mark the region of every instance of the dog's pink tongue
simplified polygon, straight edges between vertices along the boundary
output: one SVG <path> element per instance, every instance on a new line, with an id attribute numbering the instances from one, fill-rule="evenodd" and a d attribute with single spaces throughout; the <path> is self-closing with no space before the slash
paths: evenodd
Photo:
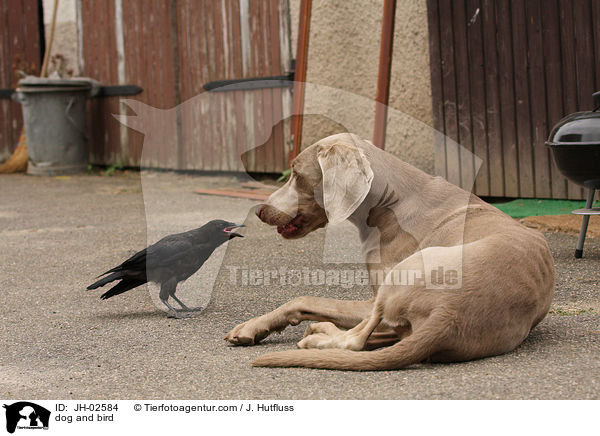
<path id="1" fill-rule="evenodd" d="M 297 230 L 298 227 L 295 225 L 291 223 L 289 223 L 284 226 L 279 226 L 278 225 L 277 230 L 279 234 L 286 232 L 289 232 Z"/>

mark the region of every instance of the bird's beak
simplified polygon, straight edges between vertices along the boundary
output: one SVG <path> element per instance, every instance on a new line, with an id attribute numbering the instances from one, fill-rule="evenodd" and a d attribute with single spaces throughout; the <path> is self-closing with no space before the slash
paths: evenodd
<path id="1" fill-rule="evenodd" d="M 228 234 L 230 238 L 236 237 L 244 237 L 244 236 L 234 231 L 235 230 L 241 227 L 245 227 L 245 225 L 243 224 L 231 223 L 231 226 L 225 227 L 224 232 Z"/>

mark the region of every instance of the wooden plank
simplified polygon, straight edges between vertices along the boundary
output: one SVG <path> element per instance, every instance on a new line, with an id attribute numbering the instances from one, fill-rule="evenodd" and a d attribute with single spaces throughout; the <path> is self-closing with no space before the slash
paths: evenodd
<path id="1" fill-rule="evenodd" d="M 160 50 L 160 41 L 157 23 L 158 12 L 156 9 L 157 4 L 156 0 L 145 0 L 143 13 L 141 18 L 143 22 L 144 34 L 144 49 L 142 53 L 142 62 L 148 67 L 148 77 L 149 97 L 147 104 L 154 107 L 163 108 L 162 101 L 162 85 L 160 81 L 160 68 L 151 68 L 150 66 L 161 62 L 159 50 Z M 160 168 L 166 157 L 163 152 L 162 144 L 164 136 L 164 128 L 156 130 L 156 132 L 152 131 L 153 135 L 146 134 L 144 140 L 144 149 L 149 151 L 149 156 L 151 159 L 150 165 L 156 168 Z M 149 118 L 150 126 L 158 126 L 166 121 L 157 116 L 157 112 L 152 111 L 147 115 Z"/>
<path id="2" fill-rule="evenodd" d="M 573 12 L 573 3 L 569 0 L 559 0 L 560 29 L 561 41 L 562 68 L 563 80 L 563 110 L 565 115 L 571 113 L 575 112 L 579 109 L 577 86 L 577 77 L 575 49 L 575 27 Z M 579 199 L 583 197 L 582 188 L 571 181 L 567 181 L 567 194 L 569 199 Z"/>
<path id="3" fill-rule="evenodd" d="M 579 105 L 578 110 L 592 110 L 592 93 L 596 91 L 595 86 L 594 69 L 595 63 L 592 54 L 594 53 L 593 40 L 593 31 L 591 2 L 588 0 L 573 0 L 574 24 L 575 50 L 575 54 L 577 77 L 577 88 Z M 600 26 L 600 23 L 595 23 L 595 27 Z"/>
<path id="4" fill-rule="evenodd" d="M 8 27 L 8 0 L 0 0 L 0 18 L 2 25 L 0 28 L 0 34 L 2 38 L 0 45 L 0 88 L 12 88 L 12 81 L 10 54 Z M 3 161 L 9 157 L 12 152 L 15 145 L 12 140 L 12 128 L 11 126 L 13 114 L 10 100 L 0 99 L 0 161 Z"/>
<path id="5" fill-rule="evenodd" d="M 98 73 L 97 69 L 99 52 L 97 45 L 99 43 L 97 35 L 99 28 L 100 18 L 96 12 L 97 6 L 90 2 L 81 2 L 82 10 L 83 30 L 84 54 L 86 57 L 84 64 L 84 75 L 90 77 L 98 77 Z M 87 115 L 88 129 L 90 133 L 90 161 L 94 164 L 99 164 L 105 162 L 103 143 L 103 138 L 101 134 L 103 122 L 101 107 L 102 102 L 94 98 L 89 105 L 89 111 Z"/>
<path id="6" fill-rule="evenodd" d="M 202 156 L 204 170 L 214 170 L 218 169 L 218 164 L 216 152 L 216 146 L 218 139 L 212 127 L 217 121 L 212 105 L 213 97 L 212 93 L 202 97 L 202 103 L 204 110 L 198 115 L 202 118 L 203 124 L 202 134 L 204 140 L 199 143 L 202 145 L 200 152 Z M 201 20 L 202 26 L 199 30 L 197 38 L 201 38 L 201 44 L 200 46 L 203 65 L 202 72 L 203 72 L 201 80 L 205 83 L 215 78 L 214 73 L 211 67 L 211 53 L 213 49 L 211 42 L 210 28 L 211 20 L 209 19 L 212 1 L 203 1 L 200 5 L 196 12 L 198 14 L 197 18 Z"/>
<path id="7" fill-rule="evenodd" d="M 272 172 L 282 172 L 286 167 L 285 157 L 283 127 L 282 90 L 277 88 L 272 91 L 272 118 L 274 126 L 272 127 L 273 145 L 273 163 Z M 283 74 L 281 63 L 281 51 L 280 47 L 282 43 L 279 36 L 280 24 L 279 18 L 282 5 L 282 1 L 273 1 L 269 3 L 270 7 L 269 16 L 270 18 L 269 25 L 271 32 L 270 54 L 271 56 L 271 66 L 270 75 L 276 75 Z"/>
<path id="8" fill-rule="evenodd" d="M 519 173 L 515 118 L 515 86 L 513 76 L 512 39 L 511 24 L 511 13 L 510 4 L 496 2 L 497 43 L 498 51 L 498 70 L 500 109 L 500 117 L 504 172 L 504 195 L 508 197 L 519 197 Z"/>
<path id="9" fill-rule="evenodd" d="M 161 60 L 160 55 L 160 37 L 158 29 L 158 19 L 157 0 L 144 0 L 144 10 L 141 17 L 144 23 L 144 40 L 143 63 L 147 65 L 149 77 L 149 95 L 150 99 L 147 103 L 151 106 L 163 109 L 162 95 L 163 91 L 160 76 L 162 68 L 151 68 L 156 63 L 160 65 Z M 144 149 L 150 148 L 152 160 L 151 165 L 157 168 L 162 167 L 167 157 L 162 146 L 164 143 L 164 127 L 154 132 L 155 136 L 145 135 L 144 142 Z M 157 112 L 152 111 L 149 115 L 151 126 L 158 126 L 166 121 L 157 117 Z"/>
<path id="10" fill-rule="evenodd" d="M 29 74 L 39 75 L 40 72 L 41 62 L 40 41 L 38 15 L 38 4 L 36 0 L 23 0 L 23 31 L 25 47 L 24 59 L 26 68 L 25 71 Z"/>
<path id="11" fill-rule="evenodd" d="M 104 111 L 107 139 L 104 145 L 112 158 L 111 161 L 116 164 L 120 163 L 125 165 L 129 164 L 128 151 L 127 144 L 121 144 L 120 126 L 118 121 L 113 118 L 111 114 L 118 113 L 118 98 L 104 98 L 105 112 Z M 105 76 L 101 83 L 118 84 L 118 73 L 117 69 L 118 63 L 116 60 L 117 53 L 116 40 L 116 20 L 115 1 L 106 2 L 106 10 L 107 24 L 105 33 L 107 46 L 106 47 L 104 59 L 105 67 Z"/>
<path id="12" fill-rule="evenodd" d="M 478 195 L 489 195 L 489 181 L 487 135 L 486 100 L 485 91 L 485 73 L 483 53 L 483 36 L 481 10 L 482 5 L 480 0 L 467 0 L 466 4 L 467 34 L 467 42 L 469 62 L 469 75 L 472 133 L 472 151 L 481 161 L 475 177 L 475 183 L 472 191 Z"/>
<path id="13" fill-rule="evenodd" d="M 591 18 L 592 22 L 593 40 L 594 51 L 595 67 L 594 73 L 595 79 L 595 89 L 596 91 L 600 90 L 600 2 L 591 0 L 592 11 Z"/>
<path id="14" fill-rule="evenodd" d="M 473 190 L 473 183 L 475 179 L 473 154 L 473 138 L 472 133 L 473 129 L 471 117 L 472 111 L 470 85 L 471 80 L 470 75 L 470 62 L 467 44 L 467 31 L 468 19 L 466 15 L 466 0 L 455 0 L 453 3 L 453 11 L 455 42 L 455 57 L 457 73 L 456 76 L 458 121 L 458 143 L 460 144 L 459 153 L 461 173 L 460 187 L 469 191 Z"/>
<path id="15" fill-rule="evenodd" d="M 242 50 L 240 16 L 240 6 L 238 1 L 231 2 L 231 36 L 233 58 L 232 61 L 233 77 L 243 77 L 244 72 L 242 62 Z M 241 161 L 241 156 L 245 153 L 248 139 L 245 126 L 244 109 L 244 102 L 243 91 L 235 91 L 234 94 L 236 127 L 236 148 L 232 151 L 236 154 L 237 164 L 240 165 L 237 170 L 245 171 Z"/>
<path id="16" fill-rule="evenodd" d="M 251 171 L 258 172 L 265 172 L 265 135 L 264 112 L 264 94 L 260 91 L 247 91 L 246 94 L 252 94 L 254 106 L 253 110 L 255 159 L 254 165 Z M 260 0 L 249 0 L 249 17 L 252 61 L 252 74 L 255 78 L 262 75 L 262 63 L 258 56 L 261 50 L 262 44 L 262 34 L 260 31 L 261 21 Z"/>
<path id="17" fill-rule="evenodd" d="M 236 148 L 235 140 L 236 136 L 236 129 L 234 113 L 234 97 L 230 92 L 222 95 L 223 107 L 223 118 L 221 122 L 222 126 L 224 146 L 224 169 L 228 171 L 235 170 L 237 163 L 237 157 L 234 152 Z M 232 68 L 232 63 L 230 55 L 231 49 L 231 43 L 230 20 L 231 14 L 229 10 L 230 2 L 225 1 L 220 3 L 218 18 L 220 31 L 220 43 L 222 47 L 222 56 L 221 77 L 225 79 L 229 79 L 233 77 Z"/>
<path id="18" fill-rule="evenodd" d="M 562 82 L 561 59 L 559 7 L 557 0 L 549 0 L 547 5 L 541 9 L 542 21 L 543 57 L 544 57 L 546 90 L 546 110 L 548 123 L 547 125 L 546 138 L 551 128 L 562 118 L 564 113 L 562 102 Z M 553 159 L 549 156 L 550 168 L 551 192 L 553 198 L 567 198 L 567 184 L 566 180 L 560 173 Z"/>
<path id="19" fill-rule="evenodd" d="M 22 2 L 10 2 L 8 6 L 8 21 L 6 29 L 7 33 L 7 43 L 9 47 L 9 75 L 11 87 L 15 87 L 19 79 L 18 70 L 26 69 L 26 64 L 24 56 L 25 46 L 25 36 L 23 33 L 23 6 Z M 11 150 L 17 143 L 23 123 L 22 114 L 22 110 L 19 103 L 10 100 L 11 111 L 10 146 Z"/>
<path id="20" fill-rule="evenodd" d="M 255 126 L 257 154 L 256 171 L 261 172 L 266 172 L 268 156 L 269 140 L 268 130 L 270 126 L 267 123 L 268 101 L 270 101 L 267 90 L 262 90 L 254 91 L 255 97 L 255 102 L 257 110 L 255 118 L 256 128 Z M 253 41 L 253 58 L 256 60 L 255 65 L 255 77 L 265 76 L 266 67 L 268 60 L 264 55 L 265 40 L 263 11 L 260 0 L 251 0 L 251 14 L 256 18 L 252 21 Z"/>
<path id="21" fill-rule="evenodd" d="M 493 196 L 504 196 L 504 177 L 502 139 L 502 129 L 500 115 L 500 101 L 498 85 L 498 67 L 496 33 L 496 22 L 494 2 L 490 0 L 483 0 L 481 12 L 485 66 L 486 107 L 487 127 L 488 161 L 489 181 L 489 194 Z"/>
<path id="22" fill-rule="evenodd" d="M 168 89 L 168 93 L 165 96 L 165 106 L 169 108 L 173 125 L 168 140 L 171 142 L 164 145 L 172 149 L 171 156 L 174 167 L 178 169 L 184 169 L 182 161 L 181 138 L 181 120 L 179 108 L 181 101 L 179 87 L 179 79 L 177 72 L 181 65 L 178 57 L 176 28 L 177 24 L 177 6 L 175 1 L 170 2 L 160 2 L 161 14 L 163 18 L 161 26 L 163 29 L 163 61 L 165 65 L 163 81 L 164 87 Z"/>
<path id="23" fill-rule="evenodd" d="M 445 130 L 444 109 L 443 104 L 444 100 L 442 70 L 439 11 L 439 4 L 438 0 L 427 0 L 429 44 L 432 98 L 432 110 L 433 126 L 435 130 L 434 137 L 434 170 L 436 175 L 447 178 L 444 128 Z"/>
<path id="24" fill-rule="evenodd" d="M 534 172 L 532 150 L 532 142 L 530 112 L 529 83 L 527 49 L 527 24 L 524 0 L 514 0 L 512 4 L 512 19 L 513 53 L 516 106 L 516 124 L 519 164 L 520 196 L 533 198 L 535 194 L 534 185 Z"/>
<path id="25" fill-rule="evenodd" d="M 191 23 L 195 21 L 195 12 L 192 5 L 197 3 L 186 0 L 176 8 L 178 15 L 177 20 L 178 26 L 177 41 L 180 65 L 179 72 L 179 88 L 181 103 L 181 111 L 182 129 L 180 141 L 180 152 L 183 164 L 185 169 L 202 169 L 203 162 L 197 163 L 193 157 L 193 153 L 196 148 L 195 143 L 199 139 L 195 137 L 194 132 L 198 125 L 202 125 L 202 119 L 195 119 L 196 106 L 198 106 L 200 97 L 191 100 L 194 96 L 194 91 L 192 83 L 192 75 L 198 71 L 196 60 L 198 56 L 197 52 L 193 51 L 194 44 L 198 43 L 197 39 L 192 39 L 193 35 L 193 31 Z M 194 30 L 198 27 L 194 25 Z"/>
<path id="26" fill-rule="evenodd" d="M 100 2 L 97 6 L 99 15 L 102 21 L 101 30 L 102 37 L 100 43 L 98 73 L 97 79 L 102 83 L 112 83 L 110 66 L 112 62 L 111 54 L 114 56 L 113 46 L 111 47 L 110 35 L 114 35 L 114 18 L 111 13 L 114 2 Z M 120 149 L 114 149 L 113 145 L 119 138 L 114 138 L 111 134 L 110 123 L 110 103 L 109 99 L 102 99 L 99 103 L 99 108 L 101 116 L 101 123 L 98 127 L 98 136 L 100 149 L 102 153 L 104 162 L 108 164 L 115 164 L 120 161 L 120 156 L 115 155 Z"/>
<path id="27" fill-rule="evenodd" d="M 526 5 L 526 12 L 527 18 L 529 80 L 530 85 L 532 137 L 532 147 L 534 164 L 535 184 L 535 190 L 534 194 L 536 198 L 551 198 L 550 163 L 549 149 L 544 145 L 548 129 L 546 115 L 546 87 L 544 69 L 542 23 L 540 0 L 527 0 Z M 550 4 L 545 4 L 544 8 L 548 8 Z"/>
<path id="28" fill-rule="evenodd" d="M 110 34 L 114 34 L 114 20 L 111 20 L 110 13 L 111 7 L 115 2 L 99 2 L 98 7 L 99 14 L 102 18 L 102 37 L 100 43 L 101 48 L 99 52 L 99 61 L 98 68 L 99 74 L 96 78 L 103 83 L 110 83 L 110 71 L 111 53 L 110 40 Z M 104 153 L 104 160 L 110 164 L 116 163 L 119 158 L 114 155 L 114 151 L 111 146 L 113 142 L 109 140 L 109 125 L 108 120 L 110 103 L 105 99 L 101 99 L 100 103 L 102 118 L 102 128 L 100 133 L 101 145 L 101 149 Z"/>
<path id="29" fill-rule="evenodd" d="M 575 54 L 576 70 L 577 74 L 576 78 L 578 99 L 578 110 L 591 110 L 593 105 L 591 94 L 596 91 L 595 86 L 594 67 L 595 63 L 592 54 L 594 53 L 593 42 L 593 28 L 600 25 L 598 22 L 592 23 L 592 13 L 591 2 L 588 0 L 574 0 L 572 5 L 574 22 Z M 585 198 L 581 188 L 573 187 L 569 189 L 569 196 L 572 198 Z"/>
<path id="30" fill-rule="evenodd" d="M 215 189 L 197 189 L 193 192 L 204 195 L 211 195 L 231 197 L 238 198 L 250 199 L 262 201 L 266 200 L 271 193 L 254 192 L 254 190 L 237 190 Z"/>
<path id="31" fill-rule="evenodd" d="M 145 73 L 145 69 L 141 61 L 140 51 L 143 46 L 142 37 L 142 31 L 139 16 L 139 10 L 140 4 L 136 1 L 123 1 L 124 38 L 125 66 L 129 83 L 138 84 L 145 90 L 134 98 L 142 101 L 146 101 L 148 92 L 143 78 Z M 140 132 L 128 129 L 128 144 L 130 154 L 135 156 L 135 163 L 140 165 L 142 161 L 144 135 Z M 121 106 L 120 111 L 125 110 L 128 114 L 130 111 Z"/>
<path id="32" fill-rule="evenodd" d="M 273 89 L 262 89 L 263 99 L 264 121 L 264 134 L 266 138 L 265 147 L 265 155 L 264 172 L 274 173 L 274 149 L 275 147 L 273 133 L 273 128 L 274 124 L 273 117 Z M 269 76 L 272 70 L 273 60 L 271 56 L 271 42 L 270 9 L 269 2 L 260 2 L 261 12 L 261 31 L 262 37 L 261 52 L 256 54 L 262 57 L 261 76 Z"/>
<path id="33" fill-rule="evenodd" d="M 211 29 L 214 58 L 213 73 L 211 80 L 225 78 L 226 76 L 224 65 L 223 52 L 223 39 L 221 15 L 221 2 L 213 2 L 211 21 Z M 213 127 L 219 138 L 219 142 L 215 148 L 217 160 L 217 170 L 227 170 L 227 156 L 228 152 L 227 145 L 226 125 L 224 108 L 226 94 L 222 93 L 215 93 L 213 99 L 214 105 L 213 109 L 218 120 Z"/>
<path id="34" fill-rule="evenodd" d="M 446 140 L 447 181 L 460 186 L 461 179 L 460 174 L 460 159 L 458 147 L 458 124 L 456 80 L 456 72 L 454 56 L 454 40 L 452 10 L 452 4 L 450 0 L 440 0 L 439 4 L 440 8 L 441 42 L 442 75 L 442 79 L 444 94 L 444 133 L 451 141 Z"/>

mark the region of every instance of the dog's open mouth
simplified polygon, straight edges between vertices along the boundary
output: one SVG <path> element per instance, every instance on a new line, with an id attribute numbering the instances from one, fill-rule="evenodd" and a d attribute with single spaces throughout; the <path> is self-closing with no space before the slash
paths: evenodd
<path id="1" fill-rule="evenodd" d="M 303 214 L 299 214 L 286 224 L 284 225 L 277 226 L 277 230 L 279 234 L 280 234 L 284 237 L 292 237 L 296 235 L 301 232 L 304 224 L 305 219 Z"/>

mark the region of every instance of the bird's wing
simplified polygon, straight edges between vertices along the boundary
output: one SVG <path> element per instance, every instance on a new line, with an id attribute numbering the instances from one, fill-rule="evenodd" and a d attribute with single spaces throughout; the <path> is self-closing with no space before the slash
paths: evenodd
<path id="1" fill-rule="evenodd" d="M 136 253 L 131 257 L 125 261 L 120 265 L 109 272 L 116 270 L 142 270 L 146 268 L 146 260 L 148 247 Z"/>
<path id="2" fill-rule="evenodd" d="M 166 236 L 154 244 L 138 252 L 118 266 L 106 272 L 122 271 L 126 270 L 133 271 L 145 271 L 147 268 L 159 266 L 166 261 L 171 258 L 185 252 L 190 249 L 192 245 L 190 241 L 181 234 L 175 234 Z"/>
<path id="3" fill-rule="evenodd" d="M 146 259 L 146 269 L 152 269 L 162 267 L 167 267 L 185 257 L 190 255 L 190 251 L 194 248 L 194 244 L 189 239 L 177 238 L 166 238 L 147 248 Z"/>
<path id="4" fill-rule="evenodd" d="M 119 271 L 135 271 L 144 272 L 148 269 L 153 269 L 163 267 L 167 267 L 184 258 L 192 255 L 197 256 L 200 266 L 211 255 L 217 245 L 210 240 L 209 235 L 205 235 L 197 230 L 166 236 L 154 244 L 138 252 L 118 266 L 109 270 L 100 276 Z"/>

